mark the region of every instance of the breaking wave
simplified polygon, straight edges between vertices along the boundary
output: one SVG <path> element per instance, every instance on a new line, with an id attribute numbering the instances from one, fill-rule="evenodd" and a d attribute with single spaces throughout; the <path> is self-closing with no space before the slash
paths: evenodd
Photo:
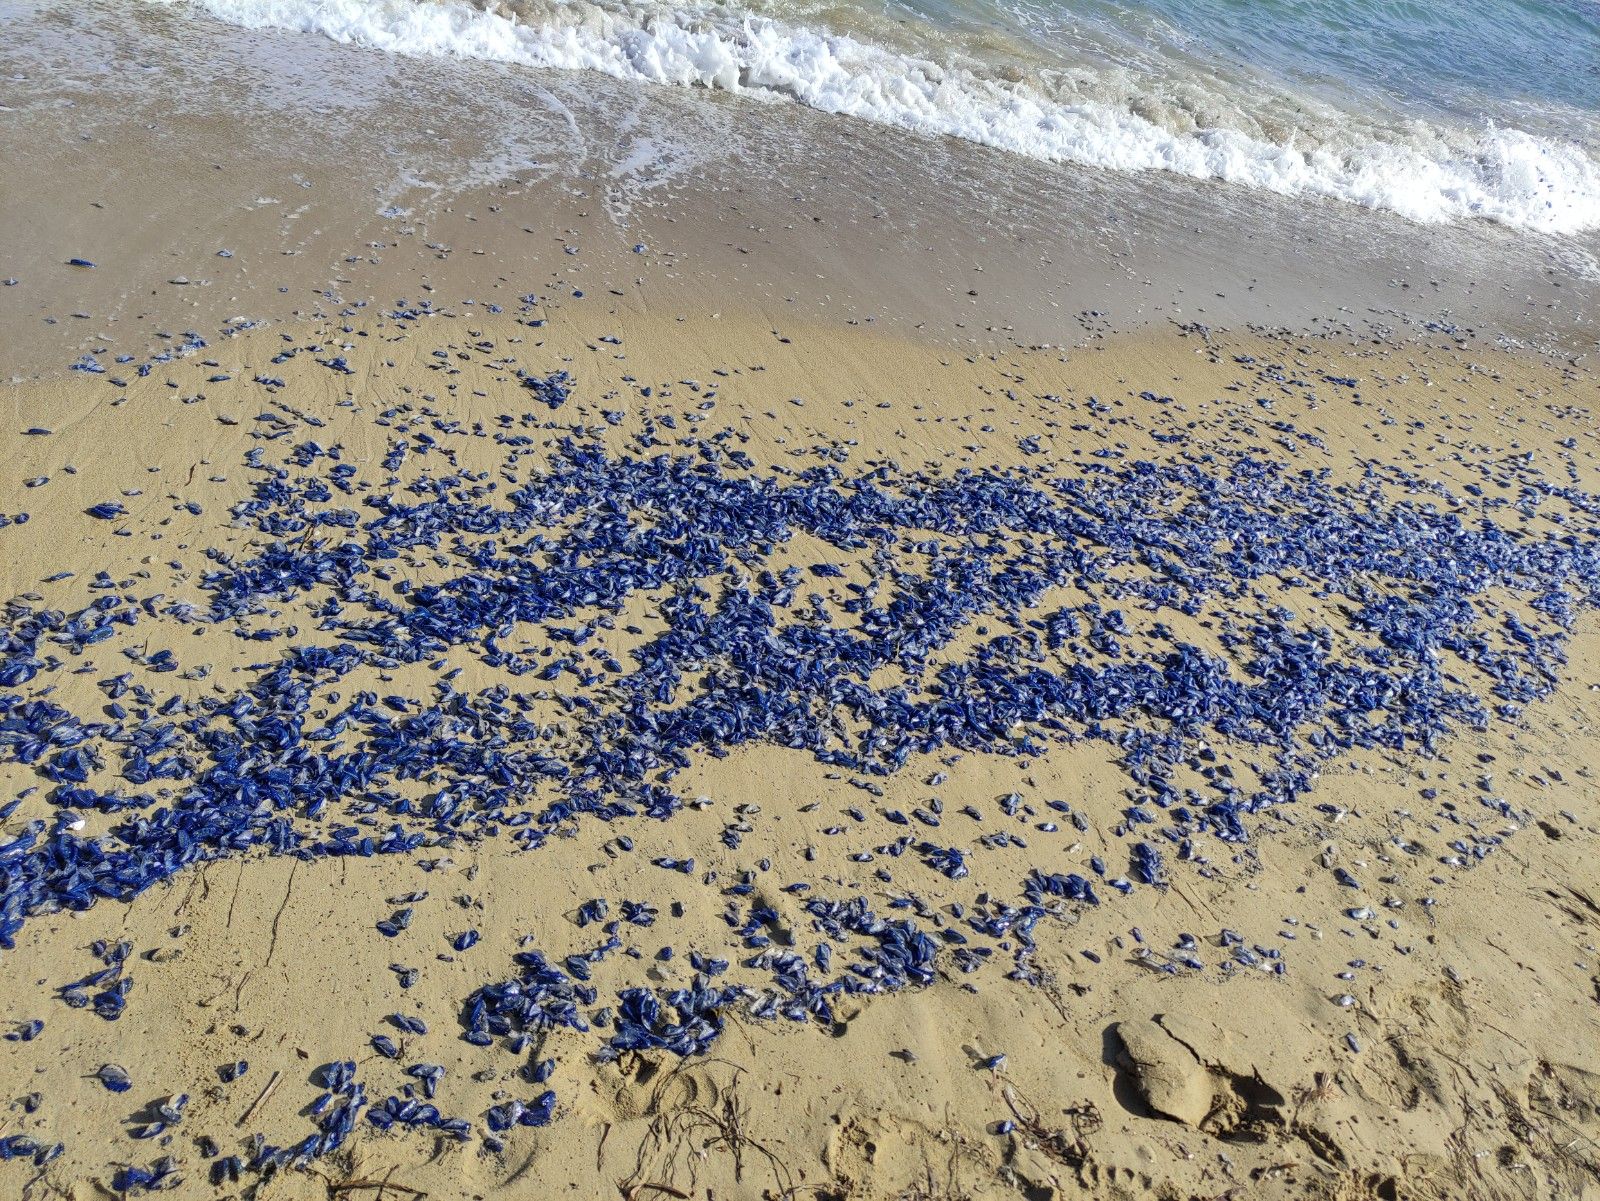
<path id="1" fill-rule="evenodd" d="M 1174 106 L 1168 62 L 1144 73 L 1114 64 L 1021 70 L 968 50 L 946 31 L 912 42 L 902 27 L 878 37 L 858 20 L 839 30 L 838 9 L 712 4 L 516 1 L 483 7 L 456 0 L 190 0 L 191 5 L 235 25 L 303 31 L 399 54 L 450 56 L 548 68 L 598 71 L 623 80 L 718 89 L 768 99 L 780 99 L 925 135 L 953 137 L 1040 160 L 1129 172 L 1160 170 L 1293 196 L 1335 199 L 1427 223 L 1483 219 L 1534 231 L 1571 234 L 1600 226 L 1600 164 L 1577 142 L 1492 124 L 1469 130 L 1411 119 L 1379 120 L 1347 113 L 1310 97 L 1268 96 L 1281 116 L 1269 117 L 1235 95 L 1205 91 L 1217 81 L 1202 71 L 1181 84 L 1200 100 Z"/>

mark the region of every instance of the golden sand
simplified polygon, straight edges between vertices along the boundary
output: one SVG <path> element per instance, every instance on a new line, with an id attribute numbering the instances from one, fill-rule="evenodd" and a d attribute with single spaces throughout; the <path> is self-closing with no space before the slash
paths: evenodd
<path id="1" fill-rule="evenodd" d="M 401 1077 L 366 1046 L 389 1012 L 424 1017 L 429 1034 L 404 1038 L 404 1059 L 444 1065 L 440 1110 L 477 1116 L 486 1097 L 525 1094 L 514 1056 L 462 1042 L 457 1020 L 465 995 L 505 976 L 519 939 L 531 934 L 553 959 L 594 944 L 570 917 L 593 894 L 683 899 L 684 913 L 634 938 L 646 957 L 597 966 L 597 987 L 636 981 L 657 945 L 718 947 L 727 936 L 718 895 L 604 847 L 617 830 L 586 822 L 532 857 L 497 839 L 429 855 L 307 861 L 250 854 L 209 863 L 133 900 L 33 919 L 3 961 L 6 1016 L 47 1018 L 47 1033 L 0 1056 L 3 1096 L 44 1095 L 36 1116 L 11 1109 L 3 1131 L 66 1142 L 66 1154 L 25 1184 L 27 1197 L 106 1197 L 107 1164 L 147 1161 L 157 1149 L 127 1138 L 128 1112 L 162 1094 L 194 1098 L 171 1152 L 191 1163 L 174 1196 L 341 1197 L 1047 1198 L 1578 1197 L 1594 1187 L 1600 1077 L 1600 892 L 1593 866 L 1600 805 L 1594 782 L 1600 637 L 1585 617 L 1560 690 L 1528 719 L 1447 747 L 1444 760 L 1362 753 L 1330 769 L 1313 798 L 1342 812 L 1334 822 L 1300 804 L 1261 815 L 1253 844 L 1207 879 L 1193 873 L 1038 929 L 1041 987 L 1006 981 L 998 970 L 841 1005 L 833 1027 L 733 1018 L 709 1057 L 636 1056 L 596 1066 L 569 1032 L 551 1037 L 562 1113 L 548 1128 L 514 1132 L 500 1156 L 424 1134 L 361 1133 L 327 1161 L 212 1193 L 191 1144 L 203 1134 L 230 1150 L 248 1133 L 285 1143 L 303 1135 L 315 1066 L 353 1056 L 379 1096 Z M 246 333 L 115 388 L 98 376 L 13 385 L 3 397 L 8 430 L 45 425 L 52 437 L 8 435 L 0 512 L 32 515 L 5 533 L 4 592 L 73 609 L 95 570 L 195 602 L 207 547 L 242 553 L 259 537 L 228 516 L 249 483 L 240 459 L 266 435 L 264 409 L 361 464 L 382 457 L 387 434 L 373 419 L 396 405 L 470 423 L 524 406 L 510 368 L 571 371 L 577 388 L 562 421 L 585 421 L 616 448 L 639 427 L 639 388 L 695 399 L 680 381 L 714 382 L 718 395 L 697 433 L 729 429 L 760 470 L 811 465 L 816 446 L 836 447 L 856 469 L 887 461 L 932 471 L 1062 463 L 1104 447 L 1155 460 L 1180 453 L 1153 435 L 1183 430 L 1189 450 L 1259 447 L 1353 479 L 1370 458 L 1464 486 L 1463 460 L 1524 453 L 1551 477 L 1564 470 L 1557 441 L 1576 436 L 1581 487 L 1596 488 L 1594 379 L 1575 368 L 1479 348 L 1169 331 L 1105 341 L 1093 349 L 971 352 L 849 329 L 568 308 L 536 328 L 505 313 L 278 327 Z M 889 890 L 819 836 L 863 795 L 803 753 L 756 745 L 694 762 L 674 787 L 706 801 L 650 834 L 648 853 L 718 860 L 717 832 L 739 812 L 750 828 L 737 863 L 770 856 L 774 879 L 818 878 L 881 903 Z M 1098 743 L 1022 758 L 960 755 L 939 791 L 954 803 L 1011 793 L 1062 797 L 1090 820 L 1062 870 L 1112 848 L 1127 784 Z M 1480 751 L 1493 752 L 1499 794 L 1543 817 L 1472 871 L 1434 876 L 1443 840 L 1415 796 L 1429 778 L 1471 779 Z M 1292 948 L 1289 971 L 1165 976 L 1136 956 L 1135 927 L 1152 947 L 1190 931 L 1213 958 L 1223 928 Z M 49 990 L 94 965 L 84 948 L 95 939 L 132 940 L 136 986 L 115 1024 L 49 1000 Z M 208 674 L 173 685 L 191 696 L 226 692 L 261 649 L 202 625 L 174 649 Z M 1350 920 L 1328 864 L 1353 865 L 1401 905 L 1367 920 Z M 884 780 L 883 806 L 921 804 L 932 759 Z M 394 896 L 428 890 L 399 940 L 373 934 Z M 988 855 L 979 870 L 1013 885 L 1030 856 L 1017 849 Z M 126 1066 L 140 1091 L 114 1095 L 86 1075 L 104 1061 Z M 1321 373 L 1359 378 L 1360 404 L 1302 382 Z M 61 702 L 92 703 L 96 674 L 57 677 Z M 130 513 L 119 523 L 85 517 L 85 506 L 118 497 Z M 434 566 L 422 555 L 394 563 L 396 580 L 426 581 Z M 757 897 L 803 928 L 795 899 L 775 891 Z M 1275 438 L 1276 419 L 1318 436 L 1321 447 Z M 483 934 L 473 951 L 449 953 L 449 935 L 471 926 Z M 492 683 L 492 673 L 463 654 L 464 686 Z M 930 875 L 928 906 L 967 895 Z M 217 1066 L 244 1057 L 250 1074 L 219 1085 Z M 415 988 L 397 988 L 393 962 L 420 969 Z M 321 349 L 273 366 L 268 359 L 289 344 Z M 0 772 L 10 794 L 32 781 L 11 763 Z M 1432 855 L 1397 855 L 1394 838 L 1422 840 Z M 403 668 L 381 687 L 424 694 Z M 7 828 L 49 808 L 32 797 Z M 336 353 L 351 365 L 347 376 L 315 361 Z M 250 381 L 263 371 L 285 382 L 270 393 Z M 628 616 L 650 630 L 652 597 Z"/>

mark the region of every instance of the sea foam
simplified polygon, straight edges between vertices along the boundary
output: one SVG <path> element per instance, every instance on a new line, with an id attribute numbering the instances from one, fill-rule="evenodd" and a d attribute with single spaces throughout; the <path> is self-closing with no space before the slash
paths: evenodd
<path id="1" fill-rule="evenodd" d="M 1446 129 L 1414 121 L 1390 137 L 1341 139 L 1336 124 L 1277 141 L 1231 127 L 1171 128 L 1116 103 L 1056 98 L 1037 83 L 986 74 L 977 62 L 938 62 L 853 36 L 722 5 L 527 3 L 488 11 L 457 0 L 186 0 L 190 4 L 234 25 L 309 32 L 398 54 L 461 57 L 548 68 L 598 71 L 623 80 L 713 88 L 769 99 L 781 99 L 925 135 L 954 137 L 1036 159 L 1127 172 L 1161 170 L 1294 196 L 1330 198 L 1430 223 L 1482 218 L 1523 229 L 1563 235 L 1600 227 L 1600 165 L 1582 147 L 1512 128 Z"/>

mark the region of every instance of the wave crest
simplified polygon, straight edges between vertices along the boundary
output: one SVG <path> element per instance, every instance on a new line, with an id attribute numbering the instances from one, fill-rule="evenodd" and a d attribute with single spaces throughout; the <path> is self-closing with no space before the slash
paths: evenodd
<path id="1" fill-rule="evenodd" d="M 1119 104 L 1053 95 L 1040 83 L 985 74 L 978 64 L 943 64 L 859 38 L 725 6 L 519 2 L 486 10 L 457 0 L 189 0 L 192 5 L 234 25 L 309 32 L 398 54 L 464 57 L 547 68 L 595 70 L 620 79 L 668 85 L 708 87 L 800 104 L 926 135 L 954 137 L 1036 159 L 1127 172 L 1161 170 L 1294 196 L 1322 197 L 1385 210 L 1424 224 L 1482 218 L 1523 229 L 1568 234 L 1600 227 L 1600 165 L 1579 146 L 1509 128 L 1460 131 L 1420 125 L 1389 138 L 1341 138 L 1337 129 L 1306 130 L 1303 150 L 1292 133 L 1281 142 L 1225 126 L 1177 130 Z"/>

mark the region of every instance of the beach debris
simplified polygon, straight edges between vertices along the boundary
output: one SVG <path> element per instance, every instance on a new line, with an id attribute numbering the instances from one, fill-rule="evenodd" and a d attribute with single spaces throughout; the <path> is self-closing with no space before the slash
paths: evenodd
<path id="1" fill-rule="evenodd" d="M 131 899 L 200 865 L 249 853 L 307 860 L 409 856 L 425 871 L 492 836 L 531 858 L 581 828 L 606 825 L 605 860 L 653 864 L 654 901 L 592 895 L 565 912 L 587 941 L 561 955 L 535 949 L 560 915 L 535 915 L 521 949 L 460 1002 L 460 1038 L 522 1057 L 517 1078 L 543 1086 L 567 1043 L 601 1061 L 707 1055 L 734 1019 L 848 1023 L 855 1001 L 998 968 L 1022 985 L 1039 984 L 1034 934 L 1147 888 L 1176 899 L 1184 880 L 1243 853 L 1272 810 L 1311 798 L 1320 768 L 1354 750 L 1438 750 L 1454 732 L 1515 719 L 1555 687 L 1575 620 L 1600 603 L 1595 499 L 1519 465 L 1488 467 L 1516 484 L 1502 501 L 1464 500 L 1400 468 L 1372 462 L 1353 480 L 1228 448 L 1151 463 L 1112 452 L 1046 465 L 1047 439 L 1021 446 L 1027 466 L 942 473 L 818 454 L 802 468 L 762 466 L 730 436 L 702 433 L 644 384 L 637 411 L 579 409 L 572 375 L 519 370 L 506 391 L 514 409 L 475 424 L 392 406 L 373 461 L 357 460 L 271 381 L 242 464 L 251 484 L 228 514 L 244 545 L 210 550 L 196 600 L 175 601 L 155 584 L 84 572 L 70 605 L 14 600 L 0 621 L 0 760 L 37 780 L 40 796 L 12 801 L 0 857 L 0 947 L 40 916 Z M 394 1012 L 361 1068 L 397 1091 L 371 1106 L 352 1060 L 323 1066 L 303 1139 L 213 1161 L 213 1181 L 309 1162 L 340 1148 L 357 1127 L 430 1131 L 492 1147 L 557 1115 L 554 1089 L 451 1117 L 433 1105 L 445 1069 L 406 1060 L 426 1046 L 430 1020 Z M 809 819 L 807 864 L 833 855 L 875 883 L 871 903 L 825 864 L 793 879 L 764 855 L 740 858 L 763 815 L 749 799 L 696 796 L 675 782 L 698 761 L 761 745 L 811 757 L 851 800 Z M 892 797 L 884 781 L 911 766 L 936 789 L 959 754 L 1025 760 L 1083 741 L 1103 745 L 1125 778 L 1126 797 L 1103 823 L 1029 785 L 995 798 Z M 1124 1067 L 1151 1112 L 1199 1126 L 1230 1079 L 1257 1078 L 1223 1043 L 1160 1019 L 1119 1022 Z M 1078 969 L 1132 956 L 1153 971 L 1282 974 L 1283 951 L 1250 931 L 1224 927 L 1158 951 L 1141 932 L 1069 951 Z M 1445 834 L 1426 853 L 1438 872 L 1469 870 L 1503 843 L 1522 814 L 1482 787 L 1470 803 L 1492 821 L 1462 820 L 1462 796 L 1425 798 Z M 249 665 L 194 696 L 176 633 L 211 626 L 252 647 Z M 103 967 L 58 991 L 63 1002 L 115 1021 L 130 994 L 127 944 L 96 944 Z M 1346 901 L 1387 888 L 1381 869 L 1328 843 L 1316 875 Z M 358 920 L 399 955 L 427 894 L 415 891 Z M 710 945 L 662 937 L 692 898 L 711 898 L 726 924 Z M 104 694 L 80 710 L 51 684 L 82 665 Z M 684 812 L 726 817 L 703 844 L 673 842 Z M 304 349 L 335 374 L 360 374 L 346 347 L 334 342 Z M 184 1117 L 181 1093 L 137 1123 L 153 1139 Z M 454 455 L 468 437 L 499 456 L 495 471 L 464 468 Z M 481 940 L 476 928 L 444 930 L 450 964 Z M 1266 590 L 1285 581 L 1320 604 L 1300 613 Z M 276 1071 L 237 1124 L 249 1126 L 283 1079 Z M 155 1188 L 176 1170 L 149 1168 L 126 1188 Z M 634 626 L 631 607 L 654 596 L 653 627 Z M 109 1063 L 94 1075 L 115 1092 L 132 1082 Z M 130 517 L 119 501 L 84 510 L 102 521 Z M 418 985 L 419 969 L 391 964 L 401 990 Z M 1004 1053 L 969 1061 L 1005 1079 Z M 420 577 L 399 569 L 413 555 L 434 564 Z M 246 1073 L 242 1059 L 218 1070 L 225 1084 Z M 1349 815 L 1309 806 L 1329 829 Z M 420 689 L 389 681 L 425 671 Z"/>
<path id="2" fill-rule="evenodd" d="M 124 1092 L 132 1087 L 132 1082 L 126 1070 L 116 1064 L 103 1064 L 94 1075 L 107 1090 L 116 1093 Z"/>

